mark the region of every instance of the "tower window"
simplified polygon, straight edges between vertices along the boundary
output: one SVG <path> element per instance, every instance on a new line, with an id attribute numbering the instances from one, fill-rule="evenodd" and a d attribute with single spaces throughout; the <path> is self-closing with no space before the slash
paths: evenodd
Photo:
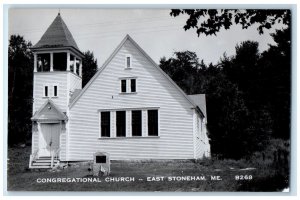
<path id="1" fill-rule="evenodd" d="M 44 86 L 44 97 L 48 97 L 48 86 Z"/>
<path id="2" fill-rule="evenodd" d="M 54 89 L 53 92 L 53 96 L 56 97 L 58 96 L 58 86 L 56 84 L 53 89 Z"/>
<path id="3" fill-rule="evenodd" d="M 37 68 L 38 72 L 41 72 L 50 71 L 50 53 L 46 53 L 42 54 L 38 54 L 37 57 Z"/>

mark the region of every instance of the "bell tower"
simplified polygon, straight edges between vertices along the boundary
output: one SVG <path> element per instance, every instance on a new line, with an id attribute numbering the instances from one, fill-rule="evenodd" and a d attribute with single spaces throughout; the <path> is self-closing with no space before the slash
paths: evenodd
<path id="1" fill-rule="evenodd" d="M 33 113 L 40 109 L 43 104 L 47 101 L 50 100 L 56 104 L 62 112 L 68 112 L 68 107 L 71 96 L 76 89 L 81 89 L 82 85 L 82 59 L 84 55 L 79 49 L 70 31 L 59 13 L 58 14 L 41 38 L 31 49 L 34 55 L 34 69 L 33 92 L 34 103 L 33 104 Z"/>

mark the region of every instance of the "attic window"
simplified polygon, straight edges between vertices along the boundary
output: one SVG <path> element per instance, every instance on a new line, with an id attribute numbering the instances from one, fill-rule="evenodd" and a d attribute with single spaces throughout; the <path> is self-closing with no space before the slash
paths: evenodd
<path id="1" fill-rule="evenodd" d="M 136 94 L 137 90 L 137 86 L 136 77 L 130 78 L 132 77 L 121 78 L 120 83 L 120 93 L 125 94 Z"/>
<path id="2" fill-rule="evenodd" d="M 132 62 L 131 55 L 126 55 L 125 64 L 125 69 L 129 69 L 132 68 Z"/>

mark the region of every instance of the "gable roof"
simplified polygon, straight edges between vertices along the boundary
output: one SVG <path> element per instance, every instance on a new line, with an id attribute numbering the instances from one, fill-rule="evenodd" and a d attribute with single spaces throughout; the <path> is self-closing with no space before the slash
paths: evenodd
<path id="1" fill-rule="evenodd" d="M 115 56 L 125 43 L 128 40 L 147 58 L 158 70 L 161 73 L 166 77 L 169 81 L 183 96 L 195 109 L 197 106 L 181 89 L 164 71 L 160 68 L 144 50 L 127 34 L 125 37 L 113 52 L 110 56 L 104 63 L 102 66 L 92 78 L 85 86 L 77 96 L 70 104 L 69 107 L 72 108 L 72 107 L 84 93 L 89 87 L 96 79 L 102 72 L 107 66 L 110 62 Z"/>
<path id="2" fill-rule="evenodd" d="M 39 121 L 56 120 L 68 120 L 68 118 L 55 104 L 52 100 L 48 99 L 40 108 L 38 111 L 36 111 L 31 119 L 31 120 L 35 121 L 35 120 Z"/>
<path id="3" fill-rule="evenodd" d="M 196 105 L 199 107 L 206 119 L 207 119 L 206 106 L 206 101 L 205 94 L 195 94 L 193 95 L 188 95 L 188 96 L 194 103 Z"/>
<path id="4" fill-rule="evenodd" d="M 48 28 L 41 38 L 38 42 L 38 43 L 33 46 L 32 49 L 45 48 L 69 47 L 70 47 L 81 53 L 72 35 L 67 26 L 60 15 L 60 13 L 58 13 L 58 14 L 52 23 Z"/>
<path id="5" fill-rule="evenodd" d="M 75 89 L 73 92 L 72 96 L 70 98 L 69 103 L 71 104 L 76 97 L 80 94 L 81 90 L 82 89 Z"/>

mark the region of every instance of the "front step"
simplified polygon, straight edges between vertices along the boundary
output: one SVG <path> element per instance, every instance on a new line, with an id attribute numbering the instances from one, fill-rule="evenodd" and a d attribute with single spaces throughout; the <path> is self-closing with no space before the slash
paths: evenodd
<path id="1" fill-rule="evenodd" d="M 38 160 L 33 161 L 30 167 L 31 168 L 51 168 L 51 158 L 49 157 L 41 157 L 37 159 Z M 55 166 L 57 164 L 59 160 L 58 159 L 54 159 L 56 160 L 53 160 L 53 165 Z"/>

